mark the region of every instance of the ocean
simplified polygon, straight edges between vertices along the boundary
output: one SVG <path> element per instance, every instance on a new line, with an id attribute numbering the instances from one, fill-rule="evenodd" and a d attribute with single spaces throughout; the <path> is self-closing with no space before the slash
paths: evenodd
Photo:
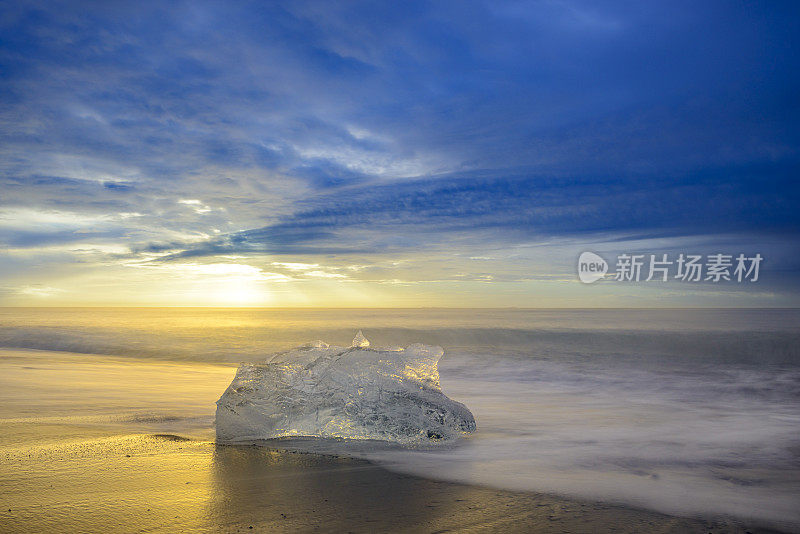
<path id="1" fill-rule="evenodd" d="M 0 308 L 0 346 L 4 351 L 0 381 L 0 425 L 6 426 L 0 444 L 28 447 L 42 433 L 25 433 L 25 424 L 53 425 L 76 436 L 110 433 L 156 432 L 213 440 L 214 402 L 233 376 L 237 362 L 265 360 L 271 353 L 318 340 L 347 347 L 358 329 L 376 346 L 422 343 L 442 346 L 446 352 L 439 365 L 442 389 L 450 397 L 465 404 L 476 417 L 478 432 L 454 444 L 432 449 L 335 445 L 340 451 L 374 461 L 393 470 L 425 477 L 507 489 L 533 491 L 631 505 L 679 515 L 732 516 L 798 530 L 800 523 L 800 310 L 732 309 L 696 310 L 351 309 L 91 308 Z M 104 361 L 130 362 L 129 376 L 109 376 Z"/>

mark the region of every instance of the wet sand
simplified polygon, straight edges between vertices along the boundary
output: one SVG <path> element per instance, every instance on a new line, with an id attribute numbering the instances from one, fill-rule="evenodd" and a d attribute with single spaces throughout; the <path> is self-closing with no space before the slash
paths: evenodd
<path id="1" fill-rule="evenodd" d="M 447 532 L 698 532 L 766 532 L 733 522 L 692 520 L 605 504 L 573 501 L 546 495 L 512 492 L 434 481 L 392 473 L 367 461 L 300 453 L 250 446 L 226 446 L 165 435 L 131 435 L 2 450 L 0 532 L 177 532 L 194 531 L 223 532 Z"/>
<path id="2" fill-rule="evenodd" d="M 513 492 L 437 481 L 394 473 L 366 461 L 261 447 L 216 445 L 212 439 L 213 403 L 232 377 L 235 367 L 114 358 L 39 351 L 0 351 L 0 532 L 449 532 L 674 532 L 721 533 L 768 532 L 737 521 L 687 519 L 603 503 L 577 501 L 542 494 Z"/>

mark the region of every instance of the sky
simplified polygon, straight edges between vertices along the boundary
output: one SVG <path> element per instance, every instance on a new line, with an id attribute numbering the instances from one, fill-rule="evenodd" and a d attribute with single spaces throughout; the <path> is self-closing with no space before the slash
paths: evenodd
<path id="1" fill-rule="evenodd" d="M 741 1 L 587 2 L 578 1 L 294 2 L 4 2 L 0 4 L 0 306 L 191 306 L 740 307 L 800 306 L 800 40 L 798 3 Z M 620 253 L 677 257 L 681 254 L 763 257 L 757 281 L 711 280 L 623 281 L 612 277 Z M 610 274 L 593 285 L 579 282 L 577 258 L 588 250 L 607 260 Z"/>

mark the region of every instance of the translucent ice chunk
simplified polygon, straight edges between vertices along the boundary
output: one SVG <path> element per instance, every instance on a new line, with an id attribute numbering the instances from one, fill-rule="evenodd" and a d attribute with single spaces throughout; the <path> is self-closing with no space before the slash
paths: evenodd
<path id="1" fill-rule="evenodd" d="M 359 330 L 350 348 L 335 347 L 319 342 L 274 355 L 264 364 L 241 364 L 234 379 L 217 403 L 216 422 L 217 439 L 221 441 L 244 441 L 292 436 L 310 436 L 331 438 L 374 439 L 405 443 L 429 442 L 452 439 L 476 429 L 474 417 L 464 405 L 450 399 L 441 392 L 437 364 L 443 353 L 441 348 L 416 344 L 403 349 L 369 349 L 369 342 Z"/>
<path id="2" fill-rule="evenodd" d="M 352 341 L 351 347 L 358 347 L 365 348 L 370 346 L 370 343 L 363 334 L 360 329 Z"/>

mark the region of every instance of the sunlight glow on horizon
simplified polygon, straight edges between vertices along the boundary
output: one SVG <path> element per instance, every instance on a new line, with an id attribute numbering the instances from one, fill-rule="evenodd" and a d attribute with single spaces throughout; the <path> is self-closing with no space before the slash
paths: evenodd
<path id="1" fill-rule="evenodd" d="M 555 2 L 508 6 L 480 0 L 463 4 L 382 5 L 280 2 L 229 5 L 198 0 L 174 10 L 146 2 L 106 8 L 81 3 L 0 5 L 0 93 L 4 94 L 0 135 L 0 306 L 199 306 L 514 307 L 791 306 L 800 304 L 799 203 L 797 106 L 785 96 L 797 93 L 796 14 L 790 4 L 706 5 L 652 3 L 640 9 L 612 2 L 586 10 Z M 759 284 L 579 284 L 575 259 L 586 250 L 611 258 L 619 254 L 762 254 L 765 263 Z"/>

